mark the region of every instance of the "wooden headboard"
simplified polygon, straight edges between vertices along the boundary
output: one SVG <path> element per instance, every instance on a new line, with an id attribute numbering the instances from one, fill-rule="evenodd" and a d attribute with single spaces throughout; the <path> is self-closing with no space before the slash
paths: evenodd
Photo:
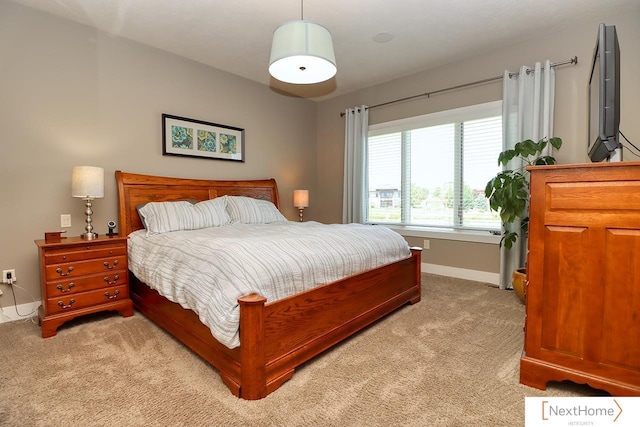
<path id="1" fill-rule="evenodd" d="M 150 202 L 188 200 L 202 201 L 225 195 L 244 196 L 268 200 L 274 203 L 279 208 L 279 198 L 277 186 L 275 179 L 253 180 L 208 180 L 165 177 L 128 173 L 116 170 L 115 174 L 118 190 L 118 198 L 120 229 L 120 233 L 125 236 L 143 227 L 136 208 L 138 205 Z"/>

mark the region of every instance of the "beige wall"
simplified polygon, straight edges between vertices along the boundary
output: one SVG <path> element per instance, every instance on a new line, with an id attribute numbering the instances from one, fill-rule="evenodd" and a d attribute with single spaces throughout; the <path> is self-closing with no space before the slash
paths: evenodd
<path id="1" fill-rule="evenodd" d="M 311 206 L 305 211 L 305 218 L 313 219 L 316 175 L 315 165 L 315 102 L 279 95 L 266 86 L 169 54 L 0 0 L 0 127 L 3 131 L 0 141 L 0 269 L 17 269 L 18 284 L 40 300 L 37 251 L 34 240 L 43 238 L 44 232 L 60 230 L 60 214 L 71 213 L 73 226 L 68 235 L 79 235 L 84 229 L 84 209 L 82 200 L 71 198 L 70 180 L 72 167 L 78 165 L 100 166 L 105 169 L 105 198 L 94 202 L 94 224 L 98 233 L 105 233 L 107 220 L 117 219 L 114 171 L 118 169 L 130 172 L 211 179 L 276 178 L 279 185 L 282 210 L 291 220 L 298 217 L 292 205 L 293 188 L 309 188 L 312 196 Z M 246 163 L 163 156 L 161 148 L 161 113 L 165 113 L 246 128 Z M 5 307 L 14 303 L 7 286 L 1 284 L 0 304 Z M 33 298 L 17 289 L 18 304 L 29 303 Z"/>
<path id="2" fill-rule="evenodd" d="M 413 75 L 319 103 L 317 124 L 318 140 L 318 196 L 321 200 L 318 216 L 322 222 L 341 221 L 343 163 L 335 160 L 343 157 L 344 121 L 338 114 L 347 108 L 358 105 L 372 105 L 500 75 L 506 69 L 517 71 L 522 64 L 532 65 L 536 61 L 562 61 L 578 55 L 578 65 L 569 65 L 556 68 L 555 135 L 563 137 L 564 146 L 557 156 L 560 163 L 587 162 L 587 87 L 598 24 L 616 25 L 621 49 L 621 129 L 636 145 L 640 146 L 640 28 L 640 2 L 634 12 L 617 15 L 605 16 L 598 20 L 567 28 L 559 28 L 557 33 L 533 34 L 528 42 L 494 52 L 480 52 L 477 57 Z M 479 86 L 417 99 L 370 110 L 370 124 L 377 123 L 501 99 L 502 95 L 501 80 Z M 425 262 L 439 264 L 456 268 L 469 269 L 499 273 L 499 248 L 493 245 L 444 240 L 440 242 L 432 238 L 431 250 L 424 252 Z M 423 238 L 409 239 L 410 243 L 419 245 Z M 627 151 L 624 160 L 638 160 Z M 481 250 L 484 262 L 477 262 Z"/>

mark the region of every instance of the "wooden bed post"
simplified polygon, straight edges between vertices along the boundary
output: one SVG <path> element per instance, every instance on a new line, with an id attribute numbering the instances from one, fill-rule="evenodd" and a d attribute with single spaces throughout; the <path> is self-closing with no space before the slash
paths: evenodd
<path id="1" fill-rule="evenodd" d="M 256 400 L 265 397 L 267 393 L 266 388 L 266 363 L 264 341 L 264 307 L 267 299 L 257 294 L 252 294 L 241 298 L 238 301 L 240 305 L 240 324 L 239 328 L 240 338 L 240 360 L 241 364 L 240 381 L 240 397 L 249 400 Z"/>
<path id="2" fill-rule="evenodd" d="M 416 283 L 418 287 L 418 293 L 417 297 L 411 300 L 411 304 L 415 304 L 421 300 L 421 256 L 422 248 L 418 247 L 411 247 L 410 249 L 415 260 L 415 273 Z"/>

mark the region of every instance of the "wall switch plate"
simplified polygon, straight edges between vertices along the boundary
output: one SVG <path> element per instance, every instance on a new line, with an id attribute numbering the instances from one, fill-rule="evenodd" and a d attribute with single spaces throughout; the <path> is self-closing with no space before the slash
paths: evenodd
<path id="1" fill-rule="evenodd" d="M 60 215 L 61 227 L 64 228 L 70 228 L 71 226 L 71 215 L 69 214 L 62 214 Z"/>
<path id="2" fill-rule="evenodd" d="M 423 249 L 427 250 L 430 249 L 430 240 L 426 240 L 426 238 L 423 242 Z"/>
<path id="3" fill-rule="evenodd" d="M 16 280 L 16 276 L 15 269 L 11 269 L 7 270 L 3 270 L 2 273 L 2 283 L 6 283 L 5 284 L 9 283 L 8 276 L 10 274 L 13 281 L 14 283 Z"/>

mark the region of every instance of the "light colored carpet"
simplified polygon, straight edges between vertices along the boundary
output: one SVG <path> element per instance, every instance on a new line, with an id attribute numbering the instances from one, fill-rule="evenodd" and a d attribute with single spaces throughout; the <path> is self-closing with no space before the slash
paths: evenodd
<path id="1" fill-rule="evenodd" d="M 0 426 L 271 426 L 512 426 L 523 425 L 525 396 L 562 396 L 602 394 L 585 386 L 563 383 L 550 385 L 546 392 L 520 385 L 518 381 L 519 361 L 523 340 L 524 307 L 511 292 L 498 290 L 485 284 L 433 275 L 423 275 L 423 300 L 415 305 L 405 307 L 298 369 L 292 379 L 271 395 L 259 401 L 246 401 L 235 398 L 222 383 L 216 371 L 140 314 L 125 319 L 116 314 L 97 315 L 74 321 L 60 328 L 57 336 L 42 340 L 38 326 L 29 321 L 0 324 Z"/>

